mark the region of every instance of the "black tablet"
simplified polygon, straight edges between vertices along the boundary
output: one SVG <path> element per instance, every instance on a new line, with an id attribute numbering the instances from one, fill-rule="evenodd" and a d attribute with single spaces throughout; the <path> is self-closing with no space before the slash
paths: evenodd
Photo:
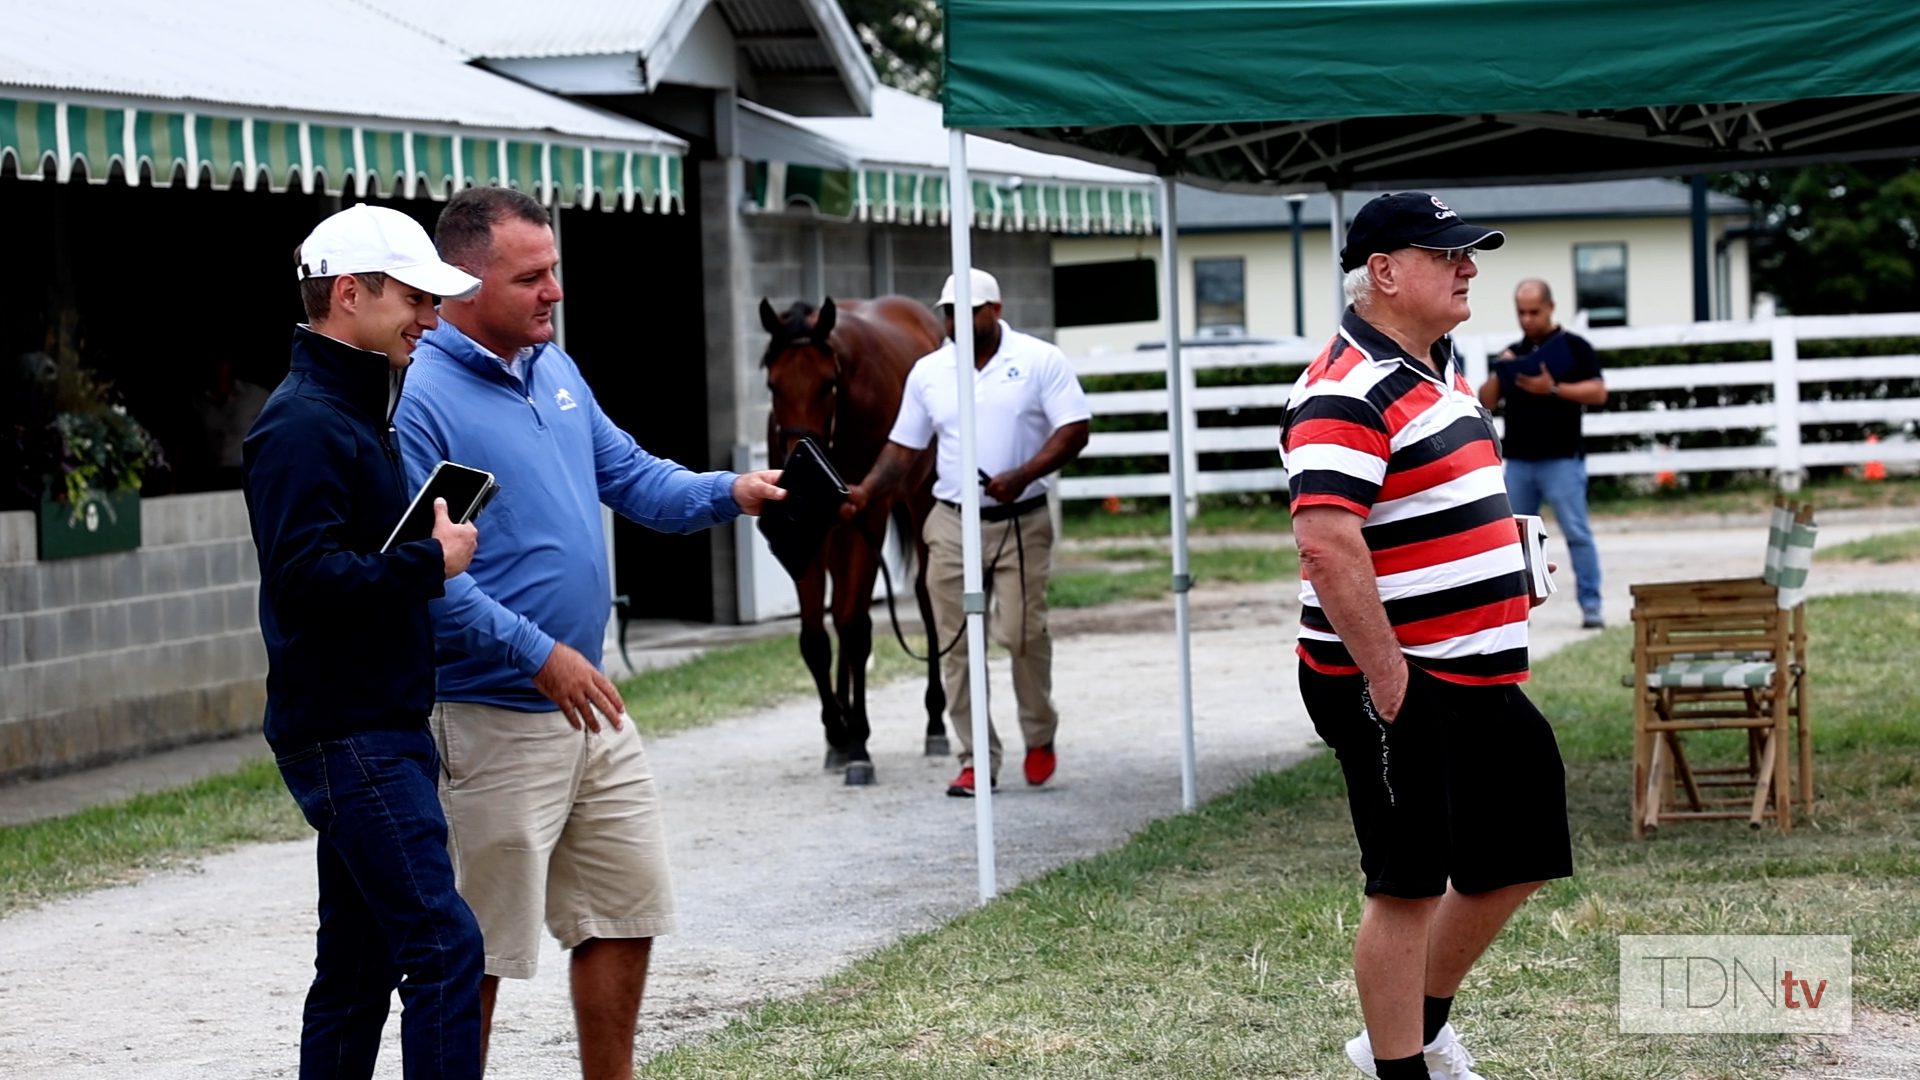
<path id="1" fill-rule="evenodd" d="M 778 485 L 789 493 L 784 499 L 765 503 L 758 524 L 776 558 L 794 579 L 800 578 L 818 555 L 828 533 L 839 523 L 839 509 L 847 499 L 848 487 L 817 444 L 807 438 L 800 439 L 789 454 Z"/>
<path id="2" fill-rule="evenodd" d="M 381 549 L 385 553 L 398 545 L 430 538 L 435 521 L 434 500 L 446 499 L 449 519 L 456 523 L 466 523 L 476 517 L 498 489 L 492 473 L 442 460 L 435 468 L 414 498 Z"/>

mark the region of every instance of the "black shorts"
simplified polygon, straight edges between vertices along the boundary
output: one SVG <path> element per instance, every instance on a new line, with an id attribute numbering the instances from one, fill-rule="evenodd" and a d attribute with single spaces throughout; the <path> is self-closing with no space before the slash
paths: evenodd
<path id="1" fill-rule="evenodd" d="M 1551 727 L 1517 685 L 1465 686 L 1444 681 L 1410 663 L 1406 700 L 1392 724 L 1380 720 L 1367 699 L 1361 676 L 1330 676 L 1301 663 L 1298 681 L 1315 730 L 1334 749 L 1345 777 L 1367 893 L 1415 900 L 1443 895 L 1450 881 L 1459 893 L 1479 893 L 1517 884 L 1572 876 L 1564 769 Z"/>

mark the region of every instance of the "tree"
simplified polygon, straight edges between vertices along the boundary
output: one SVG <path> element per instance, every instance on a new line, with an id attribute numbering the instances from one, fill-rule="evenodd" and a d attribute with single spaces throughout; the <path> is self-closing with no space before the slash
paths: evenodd
<path id="1" fill-rule="evenodd" d="M 1909 159 L 1734 173 L 1714 178 L 1714 187 L 1755 203 L 1757 221 L 1771 232 L 1754 243 L 1754 281 L 1756 290 L 1774 294 L 1785 312 L 1809 315 L 1920 310 L 1920 160 Z"/>
<path id="2" fill-rule="evenodd" d="M 944 46 L 942 13 L 939 0 L 840 0 L 841 6 L 871 58 L 878 77 L 886 84 L 926 97 L 934 97 L 939 87 L 942 50 Z"/>

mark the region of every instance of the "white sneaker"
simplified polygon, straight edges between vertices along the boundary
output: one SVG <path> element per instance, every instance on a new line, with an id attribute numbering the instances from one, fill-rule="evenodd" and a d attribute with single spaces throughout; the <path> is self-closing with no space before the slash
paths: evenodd
<path id="1" fill-rule="evenodd" d="M 1440 1031 L 1433 1042 L 1422 1049 L 1430 1080 L 1486 1080 L 1472 1070 L 1474 1059 L 1457 1037 L 1449 1022 Z M 1346 1043 L 1345 1050 L 1351 1062 L 1367 1077 L 1377 1079 L 1373 1050 L 1368 1033 L 1364 1029 L 1360 1034 Z"/>

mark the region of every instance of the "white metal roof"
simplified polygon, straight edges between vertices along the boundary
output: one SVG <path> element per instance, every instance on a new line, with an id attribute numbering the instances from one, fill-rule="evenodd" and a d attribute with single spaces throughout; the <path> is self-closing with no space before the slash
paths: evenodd
<path id="1" fill-rule="evenodd" d="M 460 51 L 353 0 L 241 3 L 225 0 L 61 0 L 57 3 L 4 0 L 6 33 L 0 36 L 0 94 L 7 86 L 291 111 L 340 118 L 370 117 L 508 131 L 536 131 L 666 150 L 684 150 L 685 142 L 649 125 L 542 92 L 469 65 Z"/>
<path id="2" fill-rule="evenodd" d="M 370 5 L 453 46 L 469 57 L 514 58 L 650 53 L 676 23 L 682 35 L 709 0 L 541 0 L 536 4 L 521 0 L 368 0 Z"/>
<path id="3" fill-rule="evenodd" d="M 742 103 L 742 108 L 832 141 L 850 161 L 865 166 L 898 166 L 926 169 L 946 169 L 949 157 L 949 140 L 939 103 L 882 85 L 874 90 L 871 117 L 793 117 L 751 102 Z M 1051 155 L 969 134 L 966 144 L 969 169 L 976 173 L 1050 180 L 1145 186 L 1153 181 L 1137 172 L 1116 169 L 1065 156 Z M 809 164 L 832 165 L 827 160 Z M 749 146 L 747 156 L 755 156 Z"/>
<path id="4" fill-rule="evenodd" d="M 753 72 L 746 93 L 792 110 L 843 115 L 865 114 L 876 79 L 866 54 L 836 0 L 552 0 L 531 4 L 521 0 L 360 0 L 392 18 L 443 41 L 469 59 L 486 63 L 534 85 L 566 93 L 652 93 L 662 84 L 699 22 L 712 11 L 724 20 L 740 61 Z M 619 77 L 610 76 L 605 65 L 553 68 L 577 60 L 618 60 Z M 618 85 L 600 85 L 611 77 Z"/>

